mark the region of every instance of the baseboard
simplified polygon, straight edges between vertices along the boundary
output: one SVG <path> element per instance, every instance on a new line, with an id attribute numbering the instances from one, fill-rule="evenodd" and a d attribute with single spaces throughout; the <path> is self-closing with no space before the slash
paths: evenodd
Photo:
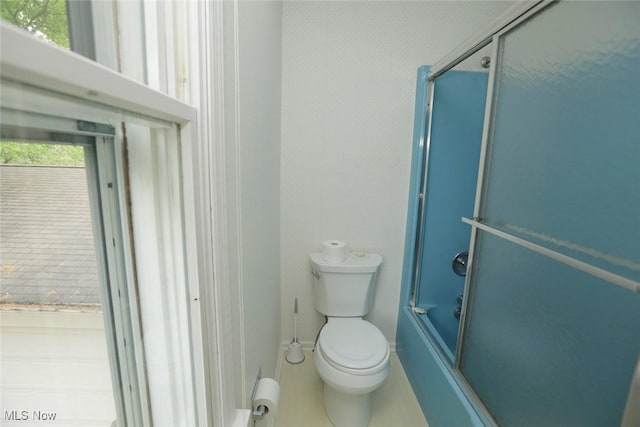
<path id="1" fill-rule="evenodd" d="M 302 347 L 303 351 L 309 351 L 313 350 L 315 343 L 314 341 L 299 341 Z M 291 342 L 289 341 L 283 340 L 280 345 L 281 352 L 286 352 L 288 344 Z"/>
<path id="2" fill-rule="evenodd" d="M 278 352 L 278 356 L 277 358 L 274 376 L 274 379 L 279 382 L 281 374 L 282 366 L 284 360 L 284 356 L 286 351 L 286 345 L 284 341 L 280 343 L 280 346 Z"/>

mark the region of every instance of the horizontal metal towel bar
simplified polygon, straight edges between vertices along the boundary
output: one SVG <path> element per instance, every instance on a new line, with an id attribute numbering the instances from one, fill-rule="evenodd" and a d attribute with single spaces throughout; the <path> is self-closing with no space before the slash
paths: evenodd
<path id="1" fill-rule="evenodd" d="M 640 293 L 640 283 L 628 278 L 615 274 L 603 269 L 558 252 L 495 228 L 473 219 L 462 217 L 463 222 L 484 231 L 541 254 L 592 275 L 629 290 Z"/>

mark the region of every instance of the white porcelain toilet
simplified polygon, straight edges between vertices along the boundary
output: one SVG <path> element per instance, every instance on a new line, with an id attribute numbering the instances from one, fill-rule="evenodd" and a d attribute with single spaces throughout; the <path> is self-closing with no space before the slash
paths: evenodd
<path id="1" fill-rule="evenodd" d="M 339 262 L 325 260 L 320 252 L 310 254 L 315 305 L 317 310 L 328 317 L 328 322 L 321 330 L 314 354 L 314 361 L 317 372 L 324 382 L 324 404 L 328 417 L 336 427 L 367 427 L 371 418 L 371 393 L 383 383 L 389 373 L 389 345 L 383 334 L 372 324 L 361 317 L 369 312 L 372 304 L 376 274 L 382 261 L 381 255 L 359 252 L 352 252 L 345 261 Z"/>

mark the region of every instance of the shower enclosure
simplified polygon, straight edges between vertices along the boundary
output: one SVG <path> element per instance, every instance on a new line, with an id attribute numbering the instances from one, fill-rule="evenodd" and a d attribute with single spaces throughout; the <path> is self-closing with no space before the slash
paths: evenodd
<path id="1" fill-rule="evenodd" d="M 640 149 L 638 137 L 640 82 L 635 76 L 640 64 L 640 3 L 544 2 L 520 5 L 510 18 L 478 37 L 473 44 L 432 67 L 420 67 L 418 74 L 413 164 L 403 279 L 403 299 L 398 322 L 398 353 L 431 426 L 499 425 L 510 426 L 630 426 L 638 424 L 640 402 L 631 402 L 640 385 L 632 380 L 640 356 Z"/>
<path id="2" fill-rule="evenodd" d="M 430 111 L 429 130 L 426 136 L 426 146 L 421 173 L 421 194 L 418 217 L 417 254 L 411 299 L 409 303 L 425 327 L 430 329 L 448 359 L 453 362 L 456 345 L 466 272 L 470 227 L 462 223 L 459 218 L 472 216 L 481 143 L 484 112 L 487 90 L 490 46 L 486 46 L 444 73 L 433 81 L 428 103 L 439 107 Z M 422 67 L 419 71 L 419 82 L 426 85 L 429 67 Z"/>

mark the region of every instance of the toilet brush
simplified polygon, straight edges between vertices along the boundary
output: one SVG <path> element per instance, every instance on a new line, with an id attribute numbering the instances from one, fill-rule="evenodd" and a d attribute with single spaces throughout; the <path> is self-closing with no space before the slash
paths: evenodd
<path id="1" fill-rule="evenodd" d="M 292 339 L 288 346 L 286 357 L 287 362 L 294 364 L 298 364 L 304 361 L 305 357 L 302 350 L 302 347 L 298 340 L 297 328 L 298 306 L 298 301 L 295 297 L 294 308 L 294 334 Z"/>

